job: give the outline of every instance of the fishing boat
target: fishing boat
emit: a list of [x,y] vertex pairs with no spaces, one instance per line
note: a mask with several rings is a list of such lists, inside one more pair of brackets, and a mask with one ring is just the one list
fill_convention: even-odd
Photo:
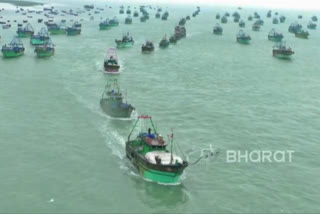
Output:
[[261,19],[259,19],[255,22],[261,26],[264,25],[264,21]]
[[153,52],[154,50],[154,45],[152,41],[148,41],[148,39],[145,44],[143,44],[141,48],[142,50],[142,52]]
[[5,58],[11,58],[21,56],[23,55],[25,50],[24,46],[19,37],[15,36],[11,42],[7,45],[2,46],[1,52]]
[[316,29],[317,25],[318,24],[311,22],[313,21],[310,21],[307,26],[308,29],[312,29],[312,30]]
[[161,15],[158,11],[155,15],[155,18],[160,18],[161,16]]
[[169,19],[167,18],[169,17],[164,14],[163,13],[161,19],[165,21],[165,20]]
[[240,19],[240,17],[234,17],[234,20],[232,20],[236,23],[238,23]]
[[182,26],[184,26],[186,22],[186,20],[187,19],[183,18],[179,21],[179,25]]
[[[126,143],[126,155],[133,165],[138,171],[140,175],[149,180],[161,183],[167,183],[172,184],[180,182],[180,178],[184,170],[188,166],[188,162],[184,160],[180,157],[178,155],[174,154],[173,133],[168,136],[171,146],[170,152],[167,148],[168,144],[163,138],[157,131],[152,120],[152,116],[143,115],[139,116],[132,129],[128,137],[128,141]],[[142,121],[146,124],[141,125],[141,129],[137,135],[136,139],[130,139],[138,124],[138,123]],[[148,126],[147,122],[151,124],[147,130],[143,130],[143,125]]]
[[59,25],[57,24],[53,24],[48,26],[48,31],[49,31],[51,35],[55,35],[64,34],[66,33],[66,27],[64,23],[62,21]]
[[273,48],[273,56],[281,59],[290,59],[291,57],[294,53],[290,47],[286,47],[286,43],[283,41],[277,43],[276,44]]
[[119,118],[130,118],[132,113],[133,112],[135,108],[130,104],[128,104],[123,95],[118,84],[117,80],[113,80],[113,85],[108,82],[102,95],[100,102],[100,106],[103,111],[103,112],[112,117]]
[[30,43],[33,45],[42,45],[48,42],[49,42],[50,38],[47,30],[45,29],[47,28],[41,28],[41,29],[38,33],[38,34],[32,36],[30,40]]
[[176,44],[178,40],[178,39],[175,34],[173,35],[169,38],[169,42],[173,44]]
[[166,35],[165,35],[160,42],[159,45],[160,48],[166,48],[170,45],[170,41],[168,40]]
[[139,17],[139,12],[137,11],[135,11],[133,15],[135,17]]
[[111,27],[118,26],[119,25],[119,21],[118,21],[117,17],[113,17],[115,18],[109,20],[109,24]]
[[34,30],[30,23],[29,23],[23,28],[19,27],[17,31],[18,37],[32,37],[30,36],[34,35]]
[[226,22],[227,24],[228,20],[226,16],[223,16],[221,19],[221,23],[225,24]]
[[274,23],[272,24],[278,24],[279,23],[279,19],[275,17],[274,17],[272,22]]
[[190,16],[186,16],[186,20],[190,20],[191,19]]
[[280,23],[284,23],[286,19],[286,17],[284,16],[280,16],[279,21],[280,19]]
[[261,27],[257,22],[255,22],[252,27],[252,30],[255,31],[259,31]]
[[213,34],[218,35],[222,35],[223,31],[223,29],[218,23],[214,26],[213,30]]
[[302,29],[302,25],[296,22],[295,22],[290,25],[288,30],[290,31],[288,32],[295,33]]
[[105,21],[100,22],[99,27],[100,30],[107,30],[111,29],[111,26],[108,19],[104,20]]
[[117,74],[121,72],[119,72],[120,66],[118,63],[118,58],[117,53],[115,48],[109,48],[107,52],[107,54],[104,61],[104,67],[105,73],[112,74]]
[[304,17],[302,15],[298,15],[298,19],[302,19]]
[[81,27],[79,27],[79,23],[77,22],[73,22],[75,23],[71,26],[73,27],[69,27],[66,29],[67,35],[72,35],[70,36],[75,35],[80,35],[81,31]]
[[247,34],[241,29],[238,33],[236,37],[237,42],[243,44],[249,44],[251,40],[251,37]]
[[38,19],[38,23],[42,23],[43,21],[43,19]]
[[299,38],[308,39],[309,35],[309,32],[302,29],[298,30],[300,31],[295,32],[295,37]]
[[283,34],[279,33],[277,33],[275,29],[273,29],[269,32],[268,36],[268,40],[275,42],[279,42],[284,38]]
[[256,12],[254,12],[254,18],[259,19],[260,19],[260,15]]
[[244,21],[245,20],[240,20],[239,25],[239,27],[244,28],[246,24]]
[[126,14],[129,14],[127,15],[131,14],[131,11],[129,7],[126,12]]
[[144,15],[140,17],[140,21],[142,22],[146,22],[147,19]]
[[11,25],[9,24],[4,24],[6,25],[2,25],[2,29],[6,30],[4,29],[10,29],[11,27]]
[[88,10],[94,9],[94,5],[84,5],[84,8]]
[[216,15],[216,19],[220,19],[221,18],[219,13],[217,14]]
[[124,14],[124,9],[120,9],[119,12],[120,14]]
[[174,33],[178,40],[183,38],[186,37],[186,28],[183,26],[177,25],[175,28],[175,33]]
[[318,20],[317,16],[312,16],[311,20],[314,22],[317,22]]
[[115,40],[116,44],[117,44],[117,48],[123,48],[132,47],[134,45],[134,41],[132,37],[133,36],[128,35],[130,34],[128,32],[127,34],[123,36],[121,40]]
[[271,10],[269,10],[267,14],[267,17],[270,18],[271,16]]
[[53,55],[54,55],[55,51],[54,45],[50,39],[48,41],[41,45],[37,45],[35,49],[35,52],[39,58],[49,57]]
[[125,24],[132,24],[132,20],[131,16],[127,16],[129,17],[126,17],[125,22]]
[[253,19],[253,18],[250,14],[248,17],[248,21],[252,21]]

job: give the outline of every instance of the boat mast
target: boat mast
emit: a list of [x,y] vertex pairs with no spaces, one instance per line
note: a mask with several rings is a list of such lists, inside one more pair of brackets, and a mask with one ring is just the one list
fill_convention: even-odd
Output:
[[171,128],[172,133],[170,137],[171,139],[171,159],[170,163],[172,164],[173,160],[173,131]]

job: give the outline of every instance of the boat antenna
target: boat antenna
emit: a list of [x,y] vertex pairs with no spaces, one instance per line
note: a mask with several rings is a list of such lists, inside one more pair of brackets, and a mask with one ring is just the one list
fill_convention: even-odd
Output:
[[174,133],[173,135],[173,130],[171,127],[171,135],[169,137],[171,141],[171,158],[170,162],[172,165],[173,159],[173,141]]
[[140,117],[139,116],[135,123],[128,137],[128,141],[130,141],[131,134],[132,134],[136,126],[139,121]]

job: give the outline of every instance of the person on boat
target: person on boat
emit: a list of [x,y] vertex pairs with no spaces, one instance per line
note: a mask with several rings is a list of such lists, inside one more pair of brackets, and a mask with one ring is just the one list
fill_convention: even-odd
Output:
[[148,128],[148,135],[151,135],[151,128]]

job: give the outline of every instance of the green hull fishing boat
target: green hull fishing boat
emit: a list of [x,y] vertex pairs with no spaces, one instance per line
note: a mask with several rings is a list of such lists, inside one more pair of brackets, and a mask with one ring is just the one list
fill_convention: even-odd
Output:
[[[145,179],[161,183],[171,184],[175,184],[181,182],[181,176],[185,168],[189,165],[188,162],[173,153],[173,133],[168,137],[170,141],[171,145],[171,150],[167,150],[168,143],[164,141],[163,137],[158,133],[154,125],[151,116],[143,115],[139,116],[130,133],[128,137],[128,141],[126,143],[126,155],[131,162],[138,171],[140,175],[144,177]],[[130,138],[140,120],[146,121],[150,121],[152,128],[153,129],[149,128],[147,132],[141,129],[141,130],[135,139],[131,140]]]
[[1,51],[2,53],[5,58],[11,58],[18,57],[24,55],[25,48],[24,48],[23,44],[19,38],[20,37],[14,37],[12,41],[11,41],[9,45],[3,45]]
[[294,53],[294,52],[290,47],[286,47],[286,46],[285,42],[281,41],[283,42],[278,42],[273,48],[273,56],[278,58],[281,59],[291,59],[291,57]]
[[250,44],[251,38],[251,37],[242,30],[241,29],[237,35],[236,39],[238,43],[243,44]]
[[112,26],[110,25],[109,20],[106,20],[102,22],[99,24],[99,29],[102,30],[107,30],[111,29]]
[[80,35],[81,31],[81,24],[80,24],[77,22],[75,22],[72,27],[69,27],[66,29],[67,35],[71,36]]
[[48,30],[51,35],[57,35],[66,34],[66,28],[62,22],[60,25],[56,24],[51,24],[53,25],[48,26]]
[[46,29],[45,28],[41,28],[40,32],[36,35],[33,35],[30,40],[30,43],[33,45],[42,45],[46,43],[50,40],[50,38]]
[[134,45],[134,41],[132,37],[131,37],[128,32],[126,36],[125,34],[122,39],[123,40],[115,40],[116,44],[117,44],[117,48],[128,48],[133,46]]
[[159,45],[160,48],[165,48],[169,47],[170,43],[169,39],[168,41],[166,34],[160,42]]
[[18,28],[17,32],[18,36],[18,37],[25,38],[30,37],[34,35],[34,30],[32,26],[30,26],[32,25],[28,23],[24,28]]
[[119,25],[119,21],[118,21],[117,17],[115,17],[109,21],[109,25],[112,27],[114,27]]
[[283,37],[284,38],[283,34],[279,33],[276,32],[275,29],[273,29],[269,32],[268,36],[268,40],[275,42],[279,42],[282,41]]
[[37,57],[42,58],[53,56],[55,51],[54,45],[50,39],[48,42],[43,45],[36,46],[35,51],[35,52],[37,55]]

